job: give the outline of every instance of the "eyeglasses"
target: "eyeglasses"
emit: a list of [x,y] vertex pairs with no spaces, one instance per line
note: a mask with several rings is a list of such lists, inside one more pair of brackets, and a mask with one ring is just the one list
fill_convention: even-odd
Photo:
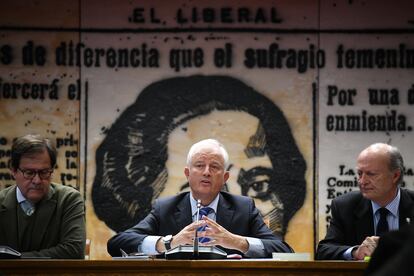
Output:
[[18,168],[19,172],[20,170],[24,178],[28,180],[32,180],[36,175],[37,174],[39,175],[40,179],[45,180],[49,179],[50,178],[52,173],[53,173],[53,169],[34,170],[27,169],[22,169]]

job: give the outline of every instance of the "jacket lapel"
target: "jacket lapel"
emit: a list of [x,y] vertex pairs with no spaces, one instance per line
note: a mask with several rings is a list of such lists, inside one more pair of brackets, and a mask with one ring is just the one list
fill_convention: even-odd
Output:
[[17,206],[16,190],[16,186],[13,186],[6,195],[2,205],[0,207],[0,221],[5,223],[0,223],[0,234],[4,236],[0,240],[7,241],[9,245],[15,249],[19,249],[18,242],[17,216],[16,208]]
[[230,231],[234,231],[231,226],[232,226],[232,222],[234,214],[234,210],[232,209],[232,205],[223,197],[221,193],[219,195],[219,200],[217,208],[217,213],[216,220],[218,224],[219,224],[226,229]]
[[177,204],[177,207],[174,213],[174,218],[176,225],[175,225],[177,232],[177,233],[192,222],[191,206],[189,197],[191,193],[187,193]]
[[401,193],[400,203],[399,208],[399,228],[402,228],[403,226],[413,222],[414,201],[413,200],[410,196],[406,190],[400,189]]
[[32,244],[33,248],[40,248],[42,240],[43,240],[45,235],[48,228],[49,223],[55,211],[57,205],[57,201],[53,197],[55,190],[51,184],[47,198],[38,203],[36,211],[37,212],[36,216],[36,221],[34,227],[34,233],[37,234],[33,236],[34,238]]
[[373,236],[375,232],[374,231],[372,208],[370,201],[366,199],[362,198],[361,199],[355,211],[356,221],[356,235],[357,243],[361,243],[365,238],[369,236]]

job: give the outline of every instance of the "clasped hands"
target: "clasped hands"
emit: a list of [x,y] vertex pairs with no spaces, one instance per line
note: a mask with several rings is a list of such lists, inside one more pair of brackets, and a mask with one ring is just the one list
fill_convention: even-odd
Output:
[[379,238],[378,236],[368,236],[370,237],[366,237],[364,241],[357,248],[352,251],[352,255],[354,259],[358,260],[362,260],[367,256],[371,256],[378,244]]
[[[200,231],[197,233],[198,237],[206,237],[210,238],[210,241],[201,244],[207,246],[212,246],[219,245],[225,248],[238,250],[241,252],[247,252],[249,245],[246,238],[242,236],[231,233],[215,221],[203,215],[203,218],[197,222],[192,223],[183,228],[180,232],[173,236],[171,243],[172,248],[176,247],[180,245],[192,245],[194,241],[195,231],[200,227],[207,225],[204,231]],[[157,249],[160,252],[166,251],[164,246],[160,239],[157,243]],[[161,246],[162,248],[158,247]]]

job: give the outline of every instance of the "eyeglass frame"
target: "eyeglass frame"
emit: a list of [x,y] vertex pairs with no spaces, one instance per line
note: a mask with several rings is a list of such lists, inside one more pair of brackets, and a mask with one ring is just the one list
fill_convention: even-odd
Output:
[[[53,168],[44,169],[40,170],[36,170],[26,169],[17,168],[22,174],[25,179],[27,180],[31,180],[36,177],[37,174],[41,180],[47,180],[51,177],[54,170]],[[34,176],[29,177],[27,176],[27,172],[35,173],[32,175]],[[43,176],[41,175],[45,173],[49,173],[48,174],[45,178],[44,174]]]

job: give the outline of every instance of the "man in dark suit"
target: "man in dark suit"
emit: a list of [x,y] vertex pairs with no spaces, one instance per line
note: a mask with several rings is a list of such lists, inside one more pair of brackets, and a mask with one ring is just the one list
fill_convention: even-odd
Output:
[[358,180],[360,192],[351,192],[333,200],[331,205],[332,219],[325,238],[319,242],[316,254],[316,259],[322,260],[330,259],[361,260],[372,254],[377,246],[381,233],[390,230],[396,230],[405,225],[412,219],[411,209],[414,205],[414,193],[400,188],[398,184],[402,182],[403,172],[403,160],[398,148],[382,143],[378,143],[370,146],[362,151],[358,156],[357,163]]
[[0,191],[0,245],[8,246],[22,253],[22,257],[41,257],[65,259],[84,259],[84,254],[86,233],[85,229],[84,204],[81,194],[71,187],[51,183],[52,174],[56,164],[56,150],[50,140],[37,135],[24,135],[13,142],[11,153],[11,172],[17,184]]
[[[157,200],[150,214],[135,226],[112,237],[108,242],[108,252],[113,256],[121,256],[121,249],[128,253],[138,251],[153,255],[160,254],[171,248],[181,245],[192,244],[195,232],[199,227],[206,226],[205,231],[199,232],[198,236],[210,238],[203,245],[221,246],[228,254],[237,253],[246,257],[271,257],[272,252],[294,252],[280,237],[275,236],[265,224],[252,199],[247,197],[232,195],[221,191],[225,183],[229,177],[229,173],[226,169],[228,164],[228,154],[223,145],[212,139],[207,139],[194,144],[189,151],[187,158],[187,165],[184,170],[190,187],[190,192],[183,193],[176,196]],[[203,207],[210,207],[212,211],[203,217],[199,223],[195,223],[197,210],[197,200],[200,200]]]

